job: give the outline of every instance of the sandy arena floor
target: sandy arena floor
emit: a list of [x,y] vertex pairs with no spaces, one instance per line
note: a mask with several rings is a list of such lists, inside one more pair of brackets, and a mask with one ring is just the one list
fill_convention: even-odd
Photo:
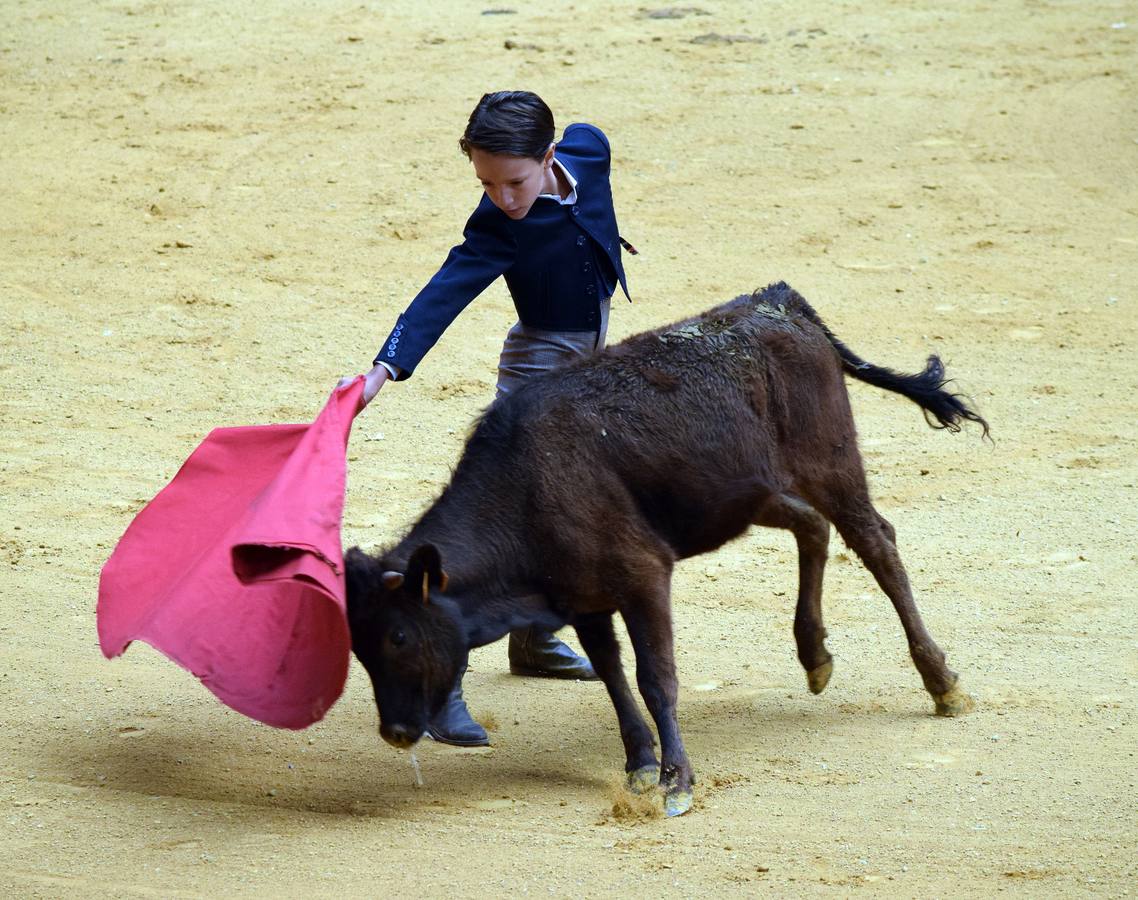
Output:
[[[516,4],[509,14],[481,2],[198,2],[6,0],[0,7],[0,301],[3,313],[0,553],[1,895],[9,896],[617,895],[1126,896],[1138,872],[1136,591],[1138,172],[1138,7],[1130,2],[907,2],[704,2],[657,16],[635,3]],[[610,134],[621,232],[643,251],[626,263],[636,303],[615,302],[612,339],[675,319],[779,278],[799,288],[850,346],[878,364],[914,370],[935,350],[991,423],[995,442],[931,431],[911,403],[858,385],[851,388],[875,498],[895,527],[925,618],[979,704],[973,715],[935,719],[889,603],[835,539],[826,592],[835,677],[823,696],[809,695],[789,635],[797,567],[790,535],[760,531],[680,568],[675,583],[684,738],[701,779],[693,814],[674,820],[638,816],[619,804],[620,739],[602,687],[510,678],[502,644],[476,651],[466,689],[474,712],[493,727],[493,749],[420,748],[425,787],[415,788],[409,758],[380,743],[367,677],[355,665],[345,695],[320,724],[297,734],[263,727],[222,706],[191,677],[142,643],[110,663],[97,650],[94,615],[99,570],[129,521],[214,425],[310,420],[339,376],[365,369],[392,322],[456,240],[479,191],[455,140],[480,93],[508,86],[541,92],[563,124],[588,119]],[[513,318],[499,284],[468,309],[410,382],[388,387],[354,430],[344,541],[370,547],[395,540],[445,483],[469,423],[491,397],[498,346]]]

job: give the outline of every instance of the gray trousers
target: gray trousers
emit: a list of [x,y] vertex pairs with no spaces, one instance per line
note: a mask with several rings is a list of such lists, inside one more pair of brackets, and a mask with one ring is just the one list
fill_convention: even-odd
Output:
[[[565,332],[540,330],[527,327],[518,322],[509,331],[503,345],[499,364],[496,396],[500,397],[519,387],[526,379],[602,350],[605,346],[611,298],[600,303],[600,324],[598,332]],[[544,643],[560,643],[553,635],[527,628],[511,634],[511,649],[516,638],[523,642],[535,639]]]
[[527,327],[518,322],[508,331],[500,357],[497,384],[497,396],[509,393],[530,377],[553,369],[579,358],[587,357],[605,348],[611,298],[600,303],[600,325],[598,333],[547,331]]

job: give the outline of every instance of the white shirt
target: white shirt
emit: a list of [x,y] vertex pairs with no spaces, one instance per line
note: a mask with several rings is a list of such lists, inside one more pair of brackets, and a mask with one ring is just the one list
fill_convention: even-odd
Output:
[[571,205],[577,203],[577,181],[570,171],[566,168],[555,155],[552,163],[557,166],[569,184],[571,189],[569,194],[566,198],[562,199],[559,194],[549,193],[539,194],[538,199],[545,198],[555,200],[562,205]]

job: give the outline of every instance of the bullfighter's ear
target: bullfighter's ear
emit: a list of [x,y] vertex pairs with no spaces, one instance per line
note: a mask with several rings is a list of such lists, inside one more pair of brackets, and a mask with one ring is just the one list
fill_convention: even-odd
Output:
[[441,558],[438,550],[433,544],[425,544],[416,549],[409,560],[406,577],[407,583],[413,585],[421,584],[424,605],[428,602],[430,587],[435,587],[441,591],[446,589],[447,577],[441,566]]

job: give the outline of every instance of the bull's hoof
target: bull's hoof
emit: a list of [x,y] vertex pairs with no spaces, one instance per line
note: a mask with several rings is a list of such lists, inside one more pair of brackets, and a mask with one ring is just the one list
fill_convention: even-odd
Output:
[[807,679],[809,690],[816,695],[821,693],[829,683],[833,670],[833,660],[828,661],[807,672]]
[[952,717],[963,715],[975,710],[975,702],[971,696],[960,689],[959,685],[954,685],[951,689],[941,695],[934,695],[935,707],[935,712],[937,716]]
[[694,797],[691,789],[673,788],[666,793],[664,803],[664,812],[667,817],[673,817],[685,814],[692,808]]
[[659,782],[660,770],[658,766],[648,765],[627,773],[627,786],[631,793],[638,795],[647,793],[655,789]]

